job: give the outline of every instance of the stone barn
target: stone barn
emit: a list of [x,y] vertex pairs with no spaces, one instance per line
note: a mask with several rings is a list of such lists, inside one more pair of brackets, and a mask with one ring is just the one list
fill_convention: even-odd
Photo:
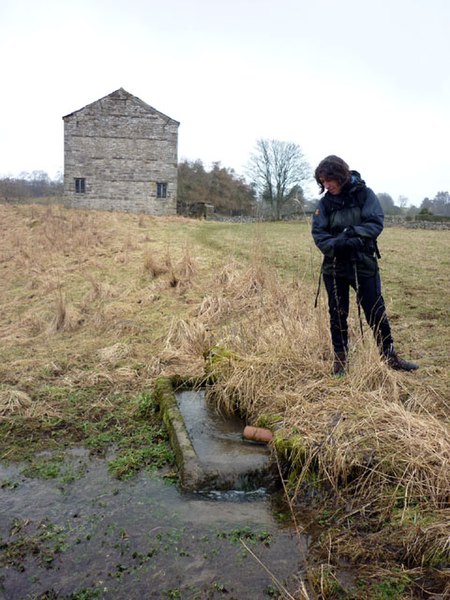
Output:
[[164,215],[176,214],[178,128],[180,123],[158,111],[120,87],[120,89],[64,117],[64,198],[68,205],[75,207]]

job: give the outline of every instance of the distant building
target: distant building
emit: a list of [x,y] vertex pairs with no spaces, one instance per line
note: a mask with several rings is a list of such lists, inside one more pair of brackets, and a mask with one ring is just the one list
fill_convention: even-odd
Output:
[[121,88],[106,96],[64,117],[64,198],[70,206],[96,209],[146,213],[156,215],[176,215],[178,123]]

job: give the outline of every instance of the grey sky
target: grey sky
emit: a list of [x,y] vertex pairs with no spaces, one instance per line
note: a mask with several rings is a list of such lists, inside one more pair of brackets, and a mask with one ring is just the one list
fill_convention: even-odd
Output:
[[[389,192],[395,201],[404,194],[414,205],[442,190],[450,191],[450,35],[450,2],[443,0],[153,0],[0,0],[0,50],[2,58],[2,93],[0,97],[0,175],[17,174],[22,171],[45,170],[53,177],[63,166],[63,123],[61,117],[121,87],[180,122],[179,159],[201,159],[207,165],[216,160],[242,174],[257,139],[265,137],[298,143],[313,166],[328,153],[339,154],[356,169],[376,192]],[[312,185],[310,195],[318,193]]]

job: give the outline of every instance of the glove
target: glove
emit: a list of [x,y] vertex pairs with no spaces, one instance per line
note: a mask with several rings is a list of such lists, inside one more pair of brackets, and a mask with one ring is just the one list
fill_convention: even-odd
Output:
[[363,240],[359,237],[351,237],[346,239],[346,248],[352,251],[355,251],[362,250],[364,246]]
[[[336,256],[341,256],[348,255],[359,250],[363,250],[364,244],[361,238],[356,236],[356,234],[352,228],[348,228],[345,230],[334,239],[333,248]],[[353,235],[354,237],[350,237]]]
[[340,253],[347,247],[347,244],[350,239],[351,238],[347,238],[346,234],[344,232],[340,234],[334,239],[333,246],[333,248],[335,252],[335,254]]
[[342,233],[346,235],[348,238],[357,236],[357,234],[353,226],[349,226],[345,228]]

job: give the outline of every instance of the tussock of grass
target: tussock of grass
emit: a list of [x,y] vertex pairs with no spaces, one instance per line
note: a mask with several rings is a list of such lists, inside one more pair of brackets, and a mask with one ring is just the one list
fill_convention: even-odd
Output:
[[24,392],[13,389],[0,389],[0,417],[10,416],[16,414],[23,414],[27,412],[32,405],[32,399]]
[[19,416],[29,418],[58,417],[59,415],[57,411],[46,403],[33,401],[31,397],[26,392],[7,386],[0,386],[0,421]]
[[104,363],[116,364],[128,355],[130,350],[126,344],[122,343],[117,343],[112,346],[107,347],[103,348],[98,351],[98,355],[101,362]]
[[183,371],[183,375],[194,376],[203,372],[204,366],[204,356],[211,346],[212,340],[211,334],[206,326],[200,320],[191,320],[189,321],[181,320],[173,322],[165,342],[165,345],[160,354],[161,361],[166,365],[161,374],[168,375]]
[[64,331],[73,331],[77,328],[81,321],[81,316],[79,312],[72,307],[68,306],[60,289],[56,297],[54,314],[48,326],[48,333],[51,334]]
[[203,322],[205,321],[210,324],[220,324],[227,315],[231,314],[233,309],[233,305],[231,301],[223,296],[215,295],[207,295],[201,302],[199,306],[195,310],[193,315],[195,319],[199,319]]
[[167,265],[160,262],[148,248],[144,255],[143,270],[145,274],[149,274],[152,278],[156,278],[162,275],[167,273],[168,269]]

